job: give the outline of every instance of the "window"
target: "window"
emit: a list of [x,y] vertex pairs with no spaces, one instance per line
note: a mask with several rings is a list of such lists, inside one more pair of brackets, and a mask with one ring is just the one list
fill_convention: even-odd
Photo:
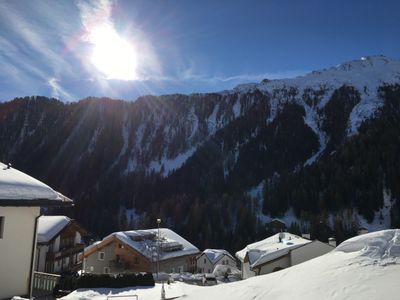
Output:
[[104,274],[109,274],[110,272],[110,268],[108,267],[104,267]]
[[206,264],[206,258],[204,258],[204,264]]
[[0,216],[0,239],[2,239],[4,234],[4,226],[5,218],[4,216]]
[[103,252],[98,252],[98,260],[104,260],[105,256],[105,253]]
[[134,262],[135,264],[139,264],[139,257],[135,257],[134,260]]

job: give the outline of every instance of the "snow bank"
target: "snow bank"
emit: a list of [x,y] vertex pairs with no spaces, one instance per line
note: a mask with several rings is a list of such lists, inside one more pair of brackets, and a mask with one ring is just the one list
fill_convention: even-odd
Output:
[[359,252],[362,257],[366,257],[370,259],[372,263],[376,264],[377,263],[383,265],[390,263],[394,263],[400,262],[400,230],[382,230],[384,231],[375,232],[365,235],[358,236],[350,239],[344,242],[333,251],[339,251],[347,253],[355,252]]

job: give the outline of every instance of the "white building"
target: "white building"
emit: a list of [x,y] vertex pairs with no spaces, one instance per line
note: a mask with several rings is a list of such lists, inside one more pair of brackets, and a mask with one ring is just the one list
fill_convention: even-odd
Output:
[[31,291],[36,244],[37,220],[40,214],[40,206],[52,206],[71,205],[72,201],[64,196],[58,193],[43,183],[9,166],[0,163],[0,270],[0,299],[7,298],[17,295],[29,295]]
[[312,241],[286,232],[282,232],[274,235],[263,240],[246,246],[245,248],[237,252],[236,257],[241,261],[242,277],[244,279],[258,275],[266,274],[284,269],[311,259],[327,253],[334,249],[333,245],[326,244],[316,240]]
[[[98,274],[105,273],[142,272],[157,272],[157,269],[161,272],[171,273],[192,272],[195,267],[195,258],[200,253],[199,249],[170,229],[165,228],[155,229],[137,230],[116,232],[106,236],[103,240],[85,248],[84,253],[84,268],[85,272]],[[159,231],[160,237],[158,235]]]
[[74,220],[66,216],[41,216],[38,221],[37,250],[35,270],[40,272],[55,273],[60,273],[64,271],[77,271],[82,269],[82,260],[81,260],[84,248],[82,237],[87,235],[88,233],[83,227]]
[[201,255],[196,258],[196,269],[198,273],[212,273],[214,269],[217,265],[228,265],[236,268],[236,261],[234,257],[227,251],[222,249],[205,249],[201,254]]

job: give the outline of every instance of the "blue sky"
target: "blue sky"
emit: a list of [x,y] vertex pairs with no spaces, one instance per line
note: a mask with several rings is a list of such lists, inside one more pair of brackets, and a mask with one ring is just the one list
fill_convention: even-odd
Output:
[[[55,97],[65,101],[72,101],[91,96],[104,96],[132,100],[143,94],[189,93],[218,91],[231,88],[240,83],[257,82],[265,78],[293,77],[315,69],[324,68],[367,55],[383,54],[395,58],[400,58],[400,1],[374,1],[370,0],[336,1],[321,0],[229,1],[219,0],[205,1],[174,0],[152,1],[95,0],[91,1],[13,0],[1,0],[0,8],[0,101],[9,100],[15,97],[29,95],[42,95]],[[119,58],[122,66],[135,71],[130,79],[116,79],[93,63],[93,54],[97,45],[101,54],[100,59],[111,67],[119,63],[114,60]],[[118,41],[124,41],[130,45],[135,53],[135,67],[124,56],[108,51],[105,57],[101,47],[119,46]],[[117,40],[106,40],[102,32],[95,37],[95,29],[105,27],[111,32],[110,36],[118,36]]]

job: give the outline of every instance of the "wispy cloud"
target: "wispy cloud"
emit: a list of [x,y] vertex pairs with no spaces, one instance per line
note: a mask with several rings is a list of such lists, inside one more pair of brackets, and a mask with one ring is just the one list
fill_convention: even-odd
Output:
[[69,100],[74,100],[75,98],[69,93],[59,84],[59,80],[55,78],[51,78],[48,80],[48,84],[51,88],[52,92],[51,91],[51,96],[55,98]]
[[193,73],[188,70],[179,74],[175,76],[150,76],[139,79],[138,81],[195,81],[213,83],[220,83],[237,82],[241,83],[250,82],[259,82],[264,79],[281,79],[292,78],[306,74],[308,71],[295,70],[291,71],[286,71],[272,72],[256,74],[241,74],[229,76],[212,76],[204,74],[199,74]]
[[[56,78],[73,76],[74,72],[72,65],[63,55],[63,40],[67,38],[68,32],[72,25],[63,14],[66,8],[56,3],[51,7],[45,7],[43,2],[35,2],[35,5],[29,2],[8,2],[2,1],[0,4],[0,63],[3,71],[6,70],[8,76],[12,76],[15,85],[23,86],[26,94],[31,94],[46,93],[39,87],[44,87],[48,82],[48,78]],[[24,9],[21,9],[20,5],[24,5]]]

